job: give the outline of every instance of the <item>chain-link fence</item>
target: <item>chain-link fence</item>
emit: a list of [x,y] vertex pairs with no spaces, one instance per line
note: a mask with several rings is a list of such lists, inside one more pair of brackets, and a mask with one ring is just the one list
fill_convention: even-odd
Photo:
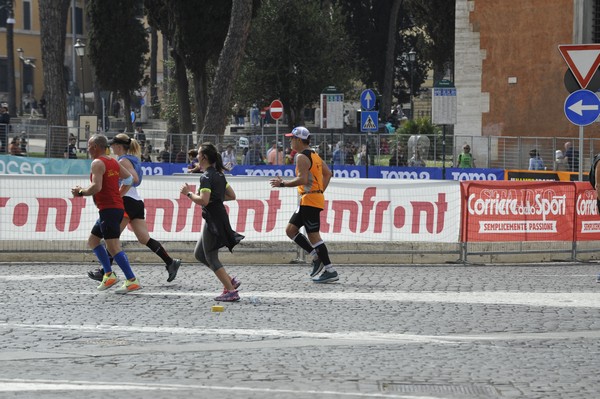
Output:
[[[574,151],[571,161],[579,159],[579,139],[567,137],[524,137],[490,136],[481,137],[448,135],[444,138],[441,134],[415,137],[382,133],[368,134],[337,132],[314,132],[311,136],[311,145],[328,164],[365,164],[385,166],[404,166],[418,152],[427,167],[441,167],[444,161],[446,166],[453,166],[464,145],[469,144],[475,161],[475,166],[479,168],[528,169],[530,154],[535,151],[543,161],[544,169],[577,171],[576,162],[569,165],[562,161],[566,153],[565,143],[571,143]],[[277,142],[284,150],[289,149],[289,140],[284,137],[285,128],[277,135],[272,131],[235,132],[226,136],[170,133],[160,129],[145,129],[143,136],[129,133],[141,142],[148,159],[154,162],[165,162],[161,154],[165,149],[171,154],[170,161],[187,162],[187,151],[198,146],[201,142],[211,142],[224,151],[229,144],[233,146],[239,164],[243,164],[245,149],[257,149],[266,160],[266,152]],[[43,120],[27,119],[22,122],[9,125],[0,125],[0,132],[6,132],[6,138],[0,136],[3,153],[9,153],[9,143],[17,136],[20,140],[21,154],[37,157],[68,157],[70,144],[74,146],[78,158],[87,158],[87,141],[92,133],[89,128],[49,126]],[[595,154],[600,151],[599,139],[589,138],[583,140],[583,171],[587,171]],[[107,136],[111,137],[117,132],[107,132]],[[76,139],[74,145],[69,137]]]

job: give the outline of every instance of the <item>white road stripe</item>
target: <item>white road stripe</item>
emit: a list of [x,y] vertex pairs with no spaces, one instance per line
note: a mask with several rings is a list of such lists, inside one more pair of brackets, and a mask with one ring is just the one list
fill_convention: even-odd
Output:
[[600,332],[596,331],[546,332],[537,333],[533,332],[524,333],[500,332],[465,335],[421,335],[372,331],[318,332],[295,330],[255,329],[228,329],[183,327],[153,326],[87,325],[55,325],[4,323],[0,323],[0,330],[4,328],[9,329],[58,330],[65,331],[106,332],[167,334],[190,335],[221,335],[280,338],[287,339],[318,339],[338,341],[352,341],[365,344],[380,343],[421,343],[454,344],[467,341],[498,341],[544,339],[548,340],[581,338],[586,339],[600,339]]
[[0,380],[0,392],[48,391],[84,391],[107,390],[153,390],[157,391],[162,390],[202,390],[209,391],[214,390],[236,392],[253,392],[269,394],[278,393],[285,394],[312,395],[319,397],[327,396],[371,398],[412,399],[435,399],[437,398],[425,396],[401,395],[382,393],[367,393],[332,391],[302,390],[281,389],[273,388],[259,388],[236,386],[202,385],[164,384],[158,384],[146,383],[142,384],[119,382],[117,387],[112,383],[107,383],[88,381],[50,380],[1,379]]
[[[360,292],[334,292],[335,288],[330,292],[313,292],[239,291],[243,301],[248,301],[253,297],[257,299],[259,307],[261,300],[269,299],[292,300],[296,299],[305,300],[332,301],[332,300],[347,301],[401,302],[438,303],[476,304],[495,305],[518,305],[542,307],[577,308],[600,308],[600,285],[598,292],[517,292],[495,291],[473,292],[438,292],[382,291],[370,293]],[[147,289],[130,293],[127,295],[150,296],[170,296],[215,298],[216,294],[204,292],[162,291],[151,291],[152,287],[146,287]],[[90,289],[90,291],[70,292],[41,291],[40,294],[47,295],[99,295],[97,291]],[[99,294],[101,295],[109,295],[114,294],[109,290]]]

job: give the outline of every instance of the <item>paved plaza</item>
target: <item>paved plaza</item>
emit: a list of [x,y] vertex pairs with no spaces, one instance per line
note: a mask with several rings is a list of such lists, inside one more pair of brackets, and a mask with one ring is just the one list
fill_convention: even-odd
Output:
[[339,266],[340,283],[321,285],[310,282],[308,265],[228,266],[228,271],[242,280],[240,303],[225,304],[224,313],[212,312],[213,299],[220,291],[216,278],[206,267],[184,263],[175,282],[167,284],[164,266],[132,264],[144,289],[122,297],[111,290],[99,294],[84,273],[95,264],[30,264],[0,263],[0,398],[446,398],[598,398],[600,390],[600,285],[594,281],[600,265],[571,263],[469,266],[443,265],[396,266]]

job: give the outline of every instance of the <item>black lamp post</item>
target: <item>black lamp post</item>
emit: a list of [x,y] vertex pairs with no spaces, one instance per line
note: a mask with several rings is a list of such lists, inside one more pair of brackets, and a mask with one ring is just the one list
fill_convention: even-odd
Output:
[[86,45],[79,40],[78,38],[74,46],[77,55],[79,56],[80,60],[80,66],[82,86],[82,114],[85,113],[85,82],[84,77],[83,58],[85,54],[85,49]]
[[411,120],[414,120],[414,103],[413,92],[414,70],[414,64],[416,60],[416,52],[412,49],[411,49],[408,54],[408,60],[410,64],[410,96],[411,116]]
[[9,115],[16,116],[17,111],[16,102],[15,74],[14,65],[14,26],[16,21],[14,17],[12,0],[7,2],[8,12],[6,23],[6,28],[7,36],[6,34],[7,46],[7,60],[8,66],[7,70],[8,76],[8,99]]
[[17,50],[16,50],[19,55],[19,63],[20,83],[20,87],[19,94],[20,92],[19,111],[19,115],[23,117],[23,104],[24,82],[24,69],[23,65],[25,60],[24,55],[23,56],[24,50],[21,48],[17,48]]

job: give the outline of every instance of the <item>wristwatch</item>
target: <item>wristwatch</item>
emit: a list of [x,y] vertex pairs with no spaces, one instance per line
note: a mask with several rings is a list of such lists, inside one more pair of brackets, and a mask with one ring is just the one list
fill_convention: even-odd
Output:
[[83,196],[83,189],[80,189],[78,192],[79,197],[80,196]]
[[285,187],[285,186],[283,179],[280,183],[280,187]]
[[190,198],[191,198],[192,192],[189,192],[185,195]]

